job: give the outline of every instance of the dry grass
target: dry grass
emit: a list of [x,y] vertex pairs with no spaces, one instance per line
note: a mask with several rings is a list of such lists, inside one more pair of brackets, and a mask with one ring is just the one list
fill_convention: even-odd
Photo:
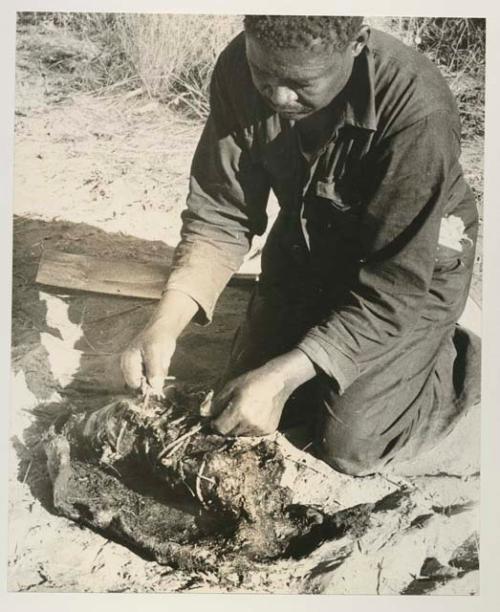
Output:
[[46,79],[63,94],[104,89],[122,84],[133,85],[138,79],[130,62],[119,46],[114,15],[74,13],[19,13],[18,18],[18,51],[25,52],[29,57],[31,73],[43,74]]
[[108,89],[136,91],[140,88],[152,99],[159,101],[191,118],[202,119],[209,115],[208,92],[210,79],[215,60],[222,49],[241,29],[241,17],[233,16],[160,14],[144,14],[22,13],[18,19],[18,31],[29,35],[22,40],[32,58],[36,58],[38,72],[49,72],[56,85],[67,93],[84,92],[108,93]]
[[406,43],[419,49],[430,56],[438,65],[447,67],[449,72],[455,73],[459,72],[473,76],[484,74],[485,48],[485,19],[471,18],[410,18],[398,17],[396,18],[387,18],[393,33]]
[[157,98],[171,106],[179,108],[198,118],[203,118],[209,113],[208,90],[213,66],[219,53],[227,43],[241,28],[241,18],[228,16],[163,15],[122,15],[117,17],[117,30],[122,49],[134,66],[143,86],[151,98]]
[[485,26],[485,19],[402,17],[388,17],[369,19],[373,26],[389,32],[407,44],[426,54],[440,68],[457,100],[462,121],[464,138],[471,138],[484,135],[484,92],[486,31]]

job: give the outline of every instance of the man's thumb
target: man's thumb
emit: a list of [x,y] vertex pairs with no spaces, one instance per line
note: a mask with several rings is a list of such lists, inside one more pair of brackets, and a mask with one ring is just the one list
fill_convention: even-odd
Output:
[[142,375],[142,358],[139,349],[128,349],[121,355],[120,362],[121,369],[127,385],[132,388],[137,390],[140,386]]
[[[233,392],[232,388],[226,386],[221,392],[216,394],[212,391],[210,392],[209,397],[205,398],[204,403],[206,402],[206,406],[205,408],[207,416],[213,419],[217,417],[224,411],[228,404],[232,396]],[[200,414],[201,412],[201,405],[200,407]]]
[[207,393],[207,394],[201,403],[199,409],[201,417],[211,417],[215,415],[213,398],[214,396],[214,391],[212,390]]

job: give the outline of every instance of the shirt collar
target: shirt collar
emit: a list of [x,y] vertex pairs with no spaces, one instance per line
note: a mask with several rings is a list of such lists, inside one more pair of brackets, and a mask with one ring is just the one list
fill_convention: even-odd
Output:
[[366,45],[360,55],[355,59],[352,73],[346,88],[346,100],[343,121],[344,124],[371,131],[376,131],[377,127],[377,121],[375,103],[374,72],[374,60],[373,55],[369,47]]

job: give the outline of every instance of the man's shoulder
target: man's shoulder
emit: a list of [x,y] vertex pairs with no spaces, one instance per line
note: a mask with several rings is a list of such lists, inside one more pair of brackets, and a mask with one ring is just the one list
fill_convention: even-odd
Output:
[[245,37],[244,32],[241,32],[225,47],[219,55],[214,71],[214,76],[219,88],[219,92],[223,92],[223,101],[231,111],[236,124],[243,129],[248,129],[257,122],[263,109],[263,104],[253,83],[246,56]]
[[398,123],[413,123],[436,111],[449,112],[451,116],[458,116],[455,100],[444,77],[436,65],[421,52],[408,46],[390,34],[373,29],[369,46],[374,60],[374,84],[377,103],[377,113],[381,122],[393,121],[395,112],[399,112]]
[[246,56],[245,39],[244,31],[241,31],[230,41],[220,53],[217,62],[217,66],[219,70],[231,77],[236,76],[247,66]]

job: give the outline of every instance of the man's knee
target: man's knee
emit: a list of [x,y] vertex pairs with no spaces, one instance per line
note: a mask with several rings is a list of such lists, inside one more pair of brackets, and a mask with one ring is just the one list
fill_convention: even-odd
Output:
[[346,474],[354,476],[364,476],[377,472],[387,459],[387,440],[379,433],[381,429],[377,420],[380,410],[376,407],[374,416],[365,407],[374,405],[367,390],[368,386],[358,385],[349,389],[346,394],[339,396],[334,385],[323,379],[319,388],[321,415],[317,421],[316,438],[316,449],[319,457],[337,471]]
[[328,464],[336,471],[347,475],[356,476],[366,476],[375,473],[379,466],[379,461],[374,461],[368,458],[350,457],[343,457],[337,456],[333,453],[323,452],[320,448],[319,457]]
[[373,437],[366,437],[362,428],[356,427],[357,419],[350,423],[341,424],[333,419],[326,417],[320,425],[316,433],[316,452],[318,457],[338,472],[352,476],[365,476],[375,473],[381,462],[379,449]]

